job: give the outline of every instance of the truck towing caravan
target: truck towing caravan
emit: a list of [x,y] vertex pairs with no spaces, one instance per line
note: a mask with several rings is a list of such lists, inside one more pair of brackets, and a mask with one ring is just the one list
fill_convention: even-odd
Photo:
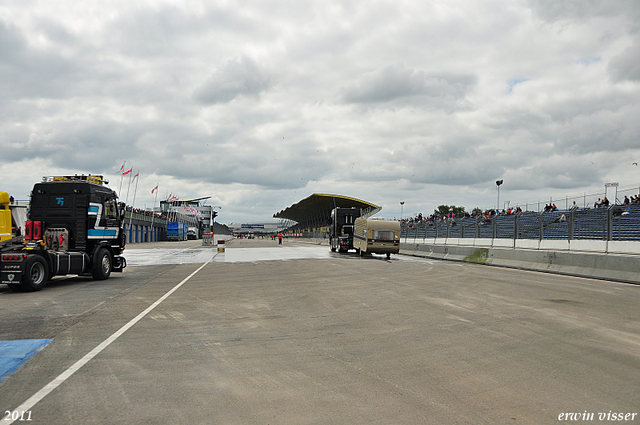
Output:
[[[102,176],[90,175],[45,177],[41,183],[35,184],[31,194],[29,213],[22,236],[0,241],[0,282],[17,291],[39,291],[54,275],[81,274],[92,275],[95,280],[109,279],[111,272],[121,272],[126,266],[126,259],[121,256],[125,243],[123,224],[125,210],[123,203],[118,204],[117,194],[106,186],[107,182]],[[8,207],[9,199],[7,192],[0,192],[0,227],[8,227],[11,234],[11,213]],[[5,234],[7,229],[1,228],[0,233]]]
[[393,220],[388,220],[377,218],[358,218],[355,220],[354,243],[354,247],[360,255],[377,253],[378,254],[386,254],[387,258],[390,258],[390,254],[399,254],[400,230],[400,222]]
[[353,242],[354,222],[362,213],[360,209],[352,208],[345,208],[335,207],[331,213],[331,221],[329,235],[330,245],[331,251],[346,252],[354,248]]

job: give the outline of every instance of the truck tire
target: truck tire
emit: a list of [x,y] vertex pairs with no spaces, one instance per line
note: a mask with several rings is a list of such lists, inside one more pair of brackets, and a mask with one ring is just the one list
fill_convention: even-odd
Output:
[[22,279],[22,283],[19,288],[26,292],[31,292],[38,291],[44,288],[48,280],[49,273],[46,261],[41,257],[37,255],[31,255],[27,257],[25,265],[25,272]]
[[103,280],[108,279],[111,273],[112,269],[112,260],[111,255],[108,250],[104,248],[99,248],[93,260],[93,271],[92,275],[95,280]]

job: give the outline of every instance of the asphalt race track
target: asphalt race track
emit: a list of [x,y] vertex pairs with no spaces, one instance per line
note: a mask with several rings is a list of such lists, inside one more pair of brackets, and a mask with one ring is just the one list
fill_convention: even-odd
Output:
[[390,259],[331,253],[328,247],[286,241],[282,247],[269,239],[230,242],[224,254],[196,242],[146,244],[127,248],[128,269],[104,282],[85,277],[56,278],[40,293],[13,293],[0,284],[0,341],[48,340],[33,356],[0,382],[0,407],[3,419],[0,423],[65,424],[551,424],[582,418],[578,423],[640,423],[640,286],[470,264],[395,256]]

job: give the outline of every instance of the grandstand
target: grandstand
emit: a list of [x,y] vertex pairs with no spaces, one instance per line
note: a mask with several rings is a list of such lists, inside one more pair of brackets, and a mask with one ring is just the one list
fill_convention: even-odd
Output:
[[284,219],[292,222],[287,231],[290,233],[299,233],[304,236],[315,237],[324,237],[328,230],[332,210],[337,207],[344,208],[356,208],[362,210],[362,217],[369,217],[380,211],[382,207],[366,201],[351,197],[341,195],[327,194],[313,194],[308,197],[273,215],[274,218]]
[[549,212],[524,212],[517,214],[495,216],[487,220],[480,216],[456,219],[441,219],[432,221],[402,222],[402,237],[408,239],[453,238],[486,238],[495,239],[499,238],[545,240],[597,240],[640,241],[640,204],[632,204],[628,206],[613,206],[609,208],[589,208],[573,210],[560,210]]

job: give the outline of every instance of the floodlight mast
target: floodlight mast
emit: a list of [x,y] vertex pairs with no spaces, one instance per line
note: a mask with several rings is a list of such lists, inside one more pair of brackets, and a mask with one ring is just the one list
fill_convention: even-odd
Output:
[[498,212],[499,211],[499,207],[500,203],[499,203],[500,185],[504,184],[502,178],[501,180],[497,180],[496,183],[498,192],[497,199],[496,211]]

